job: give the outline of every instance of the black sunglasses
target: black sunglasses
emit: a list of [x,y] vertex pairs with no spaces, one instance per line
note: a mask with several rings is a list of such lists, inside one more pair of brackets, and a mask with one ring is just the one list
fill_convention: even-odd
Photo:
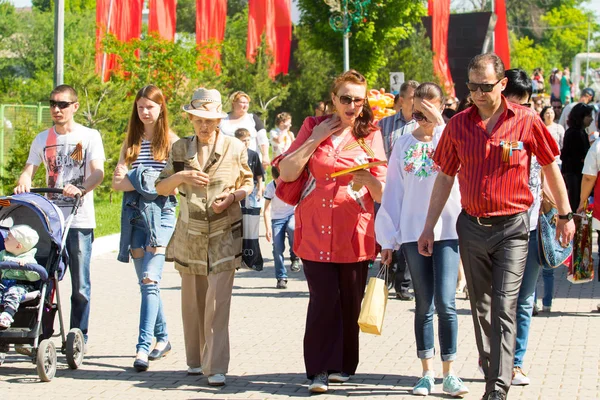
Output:
[[362,106],[365,102],[365,98],[354,98],[350,96],[345,95],[339,96],[335,95],[339,98],[341,104],[346,105],[353,103],[358,107]]
[[68,107],[77,102],[59,101],[49,100],[49,105],[51,109],[55,107],[57,107],[62,110],[68,108]]
[[503,78],[492,84],[486,83],[475,83],[467,82],[466,84],[470,92],[476,92],[479,88],[484,93],[488,93],[492,91],[495,86],[504,78]]
[[414,111],[412,114],[413,119],[414,119],[417,121],[422,121],[429,122],[426,116],[422,113],[418,111]]

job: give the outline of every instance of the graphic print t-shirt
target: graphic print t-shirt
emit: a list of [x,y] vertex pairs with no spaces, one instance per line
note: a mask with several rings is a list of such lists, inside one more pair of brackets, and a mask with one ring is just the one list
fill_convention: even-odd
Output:
[[[46,169],[46,183],[49,188],[63,188],[68,184],[81,185],[91,172],[91,161],[98,160],[102,162],[106,159],[100,134],[97,130],[90,129],[81,125],[77,124],[73,132],[64,135],[58,134],[51,128],[38,134],[32,143],[27,163],[37,166],[43,163]],[[93,191],[89,191],[84,197],[80,208],[74,218],[71,226],[75,228],[84,229],[96,228],[93,199]],[[63,212],[65,219],[71,212],[74,199],[56,194],[47,195]]]

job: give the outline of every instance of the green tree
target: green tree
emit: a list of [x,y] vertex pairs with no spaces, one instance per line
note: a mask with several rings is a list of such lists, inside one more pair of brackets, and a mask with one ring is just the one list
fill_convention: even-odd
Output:
[[177,32],[186,32],[195,34],[196,28],[196,0],[178,0],[177,4],[176,13],[176,28]]
[[570,66],[575,55],[581,52],[585,52],[587,47],[588,29],[588,24],[590,25],[591,31],[594,35],[591,40],[596,36],[600,26],[594,22],[594,15],[589,12],[585,12],[581,9],[563,4],[549,11],[541,17],[542,21],[547,24],[547,28],[544,33],[542,42],[547,49],[559,49],[559,60],[560,66]]
[[386,65],[382,68],[377,80],[372,86],[376,88],[382,87],[389,88],[389,72],[404,72],[406,80],[417,80],[418,82],[437,81],[434,76],[433,67],[433,53],[431,49],[431,43],[426,34],[425,28],[419,23],[407,39],[403,40],[396,44],[390,44],[385,49],[385,56],[388,61]]
[[[96,9],[96,0],[65,0],[65,12],[74,12],[74,13],[92,10]],[[50,11],[54,10],[54,0],[32,0],[33,8],[39,11],[44,12]]]
[[[420,17],[426,14],[423,2],[408,0],[378,0],[371,3],[368,7],[367,14],[362,22],[352,26],[350,42],[350,66],[364,74],[371,81],[376,81],[387,61],[386,58],[385,49],[390,43],[395,44],[409,37]],[[310,27],[310,42],[312,47],[324,50],[335,60],[339,71],[342,71],[342,34],[332,30],[329,24],[330,10],[328,5],[322,0],[298,0],[298,6],[302,13],[300,22],[302,26]]]

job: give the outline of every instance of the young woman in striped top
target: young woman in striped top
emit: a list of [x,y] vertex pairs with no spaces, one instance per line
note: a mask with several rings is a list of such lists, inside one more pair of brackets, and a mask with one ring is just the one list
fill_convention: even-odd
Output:
[[[147,85],[137,93],[129,123],[127,135],[113,178],[113,189],[125,192],[123,200],[121,228],[121,244],[118,260],[129,263],[129,254],[132,257],[141,291],[141,305],[138,343],[136,349],[137,353],[134,368],[139,371],[148,370],[149,360],[160,359],[170,351],[170,346],[159,286],[165,259],[165,248],[172,235],[174,227],[176,200],[174,196],[155,196],[154,182],[165,166],[172,144],[179,139],[169,128],[166,104],[163,94],[156,86]],[[156,338],[156,344],[151,353],[152,338]]]

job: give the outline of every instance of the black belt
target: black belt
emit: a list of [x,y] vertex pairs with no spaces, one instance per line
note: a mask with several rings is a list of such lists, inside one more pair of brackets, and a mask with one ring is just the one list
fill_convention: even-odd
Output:
[[482,217],[477,217],[470,215],[465,211],[463,210],[462,214],[468,218],[471,221],[476,223],[481,226],[492,226],[504,223],[524,213],[525,212],[509,215],[500,216]]

